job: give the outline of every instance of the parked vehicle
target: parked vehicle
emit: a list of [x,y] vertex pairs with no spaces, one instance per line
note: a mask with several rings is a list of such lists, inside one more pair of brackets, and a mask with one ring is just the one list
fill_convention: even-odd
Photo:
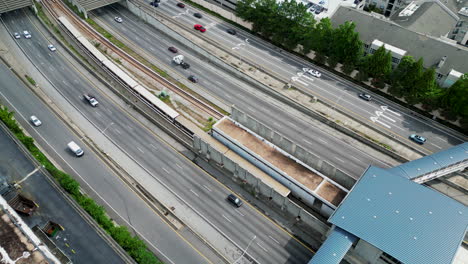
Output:
[[170,47],[167,49],[173,53],[177,53],[178,52],[177,48],[170,46],[172,47]]
[[177,3],[177,6],[180,8],[184,8],[185,6],[185,4],[181,3]]
[[55,52],[56,50],[57,49],[53,46],[55,45],[50,44],[49,43],[48,48],[50,51]]
[[237,31],[236,33],[236,30],[230,28],[226,30],[226,32],[232,35],[236,35]]
[[120,17],[115,17],[114,20],[119,23],[122,23],[123,21],[124,20]]
[[239,198],[232,194],[230,194],[227,196],[227,200],[237,207],[240,207],[243,203]]
[[186,69],[190,68],[190,65],[184,61],[184,56],[182,55],[178,55],[174,57],[173,60],[177,65],[182,65],[180,66],[184,69]]
[[196,76],[192,75],[191,74],[188,78],[191,82],[196,83],[198,82],[198,78]]
[[416,134],[413,134],[409,136],[410,139],[415,142],[422,145],[423,144],[426,142],[426,138],[423,137]]
[[30,120],[34,126],[38,127],[38,126],[42,125],[42,123],[37,117],[33,115],[33,116],[30,117]]
[[18,32],[14,32],[14,34],[13,34],[15,39],[20,39],[21,37],[21,36]]
[[98,102],[95,97],[89,94],[84,94],[83,97],[92,105],[90,106],[96,107],[98,104]]
[[23,34],[26,39],[30,39],[32,37],[30,33],[27,31],[23,31]]
[[194,27],[194,29],[199,30],[201,32],[206,32],[206,27],[205,29],[202,25],[198,24],[195,24]]
[[79,157],[83,156],[84,152],[74,141],[72,141],[67,144],[69,150],[73,152],[77,157]]
[[370,101],[372,97],[371,96],[371,95],[364,93],[359,93],[359,97],[364,100],[369,101]]

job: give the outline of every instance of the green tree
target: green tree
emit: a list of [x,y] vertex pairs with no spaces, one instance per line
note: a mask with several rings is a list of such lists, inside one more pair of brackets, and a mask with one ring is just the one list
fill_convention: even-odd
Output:
[[341,25],[337,28],[333,30],[331,46],[330,52],[329,56],[334,57],[340,62],[346,64],[357,64],[358,60],[362,57],[363,48],[362,50],[362,43],[357,32],[355,32],[355,24],[348,21]]
[[385,79],[391,71],[392,68],[391,63],[391,57],[392,59],[391,53],[384,48],[384,46],[382,46],[373,53],[375,54],[367,55],[363,60],[363,65],[361,68],[365,71],[372,77]]
[[329,18],[324,18],[307,32],[305,34],[302,44],[304,48],[304,53],[308,53],[312,50],[318,54],[325,55],[329,55],[330,50],[333,32],[333,28],[331,22]]
[[463,117],[468,118],[468,74],[465,74],[451,86],[445,92],[440,98],[440,103],[442,107],[449,110],[455,114]]

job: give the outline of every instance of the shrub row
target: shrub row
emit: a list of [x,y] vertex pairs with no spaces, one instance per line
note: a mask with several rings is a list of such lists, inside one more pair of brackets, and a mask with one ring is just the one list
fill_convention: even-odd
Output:
[[116,226],[112,220],[107,215],[104,208],[96,203],[93,199],[81,193],[79,183],[66,173],[57,169],[39,149],[34,143],[33,138],[26,136],[14,118],[14,112],[10,112],[6,106],[0,105],[0,119],[29,151],[76,201],[122,248],[127,251],[132,258],[137,262],[143,264],[162,264],[147,248],[144,242],[137,237],[131,235],[126,226]]

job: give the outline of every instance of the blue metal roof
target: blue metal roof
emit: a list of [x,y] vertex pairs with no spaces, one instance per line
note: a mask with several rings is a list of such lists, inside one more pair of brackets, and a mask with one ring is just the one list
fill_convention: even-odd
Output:
[[358,238],[351,234],[345,231],[340,228],[335,226],[334,230],[332,232],[328,237],[326,241],[322,244],[320,248],[313,257],[307,264],[339,264],[342,260],[352,245]]
[[388,169],[388,171],[395,175],[398,175],[406,178],[411,179],[415,178],[421,175],[450,165],[468,159],[468,142],[464,143],[456,146],[443,151],[426,156],[420,159],[405,163],[395,167]]
[[370,166],[328,221],[333,224],[366,241],[404,263],[418,264],[437,263],[451,263],[467,230],[468,222],[468,211],[466,206],[438,192],[402,177],[396,177],[387,170]]

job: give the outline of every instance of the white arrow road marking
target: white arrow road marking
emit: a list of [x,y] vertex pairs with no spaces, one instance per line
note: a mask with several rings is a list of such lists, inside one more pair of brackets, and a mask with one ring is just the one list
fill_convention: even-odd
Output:
[[375,123],[377,122],[390,129],[391,127],[388,125],[378,120],[378,117],[371,116],[370,119]]
[[382,116],[382,117],[386,118],[391,121],[393,122],[397,122],[396,121],[384,115],[383,112],[379,111],[375,111],[375,113],[377,116],[378,117]]
[[314,79],[308,76],[304,75],[302,77],[307,79],[313,82],[314,80]]
[[298,82],[306,86],[308,86],[308,84],[302,81],[298,80],[298,77],[294,76],[290,79],[292,79],[292,81]]
[[387,116],[382,114],[381,116],[393,122],[397,122],[395,120],[390,118]]
[[388,106],[381,106],[381,108],[383,111],[387,111],[392,113],[393,114],[398,115],[396,116],[400,116],[402,115],[398,113],[389,109]]
[[307,72],[311,69],[308,68],[302,68],[303,72]]
[[305,74],[302,72],[297,72],[297,76],[300,77],[301,77]]
[[246,43],[249,43],[249,39],[247,37],[245,40]]

